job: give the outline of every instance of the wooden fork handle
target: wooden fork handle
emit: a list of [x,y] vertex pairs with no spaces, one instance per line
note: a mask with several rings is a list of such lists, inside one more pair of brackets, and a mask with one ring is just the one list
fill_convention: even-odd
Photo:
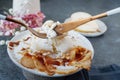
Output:
[[97,19],[104,17],[108,16],[107,15],[106,13],[104,13],[94,16],[88,18],[75,21],[71,22],[64,23],[56,26],[55,30],[57,33],[58,34],[64,34],[62,33],[66,32],[70,30],[72,30],[76,28],[81,25],[91,21]]

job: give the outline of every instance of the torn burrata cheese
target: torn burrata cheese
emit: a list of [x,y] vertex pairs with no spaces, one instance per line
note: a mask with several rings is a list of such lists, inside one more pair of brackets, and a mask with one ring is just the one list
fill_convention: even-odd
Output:
[[51,21],[53,20],[49,20],[45,22],[41,28],[42,31],[47,34],[47,38],[51,39],[52,38],[56,37],[57,35],[57,34],[54,30],[54,29],[56,26],[57,25],[61,23],[57,21],[58,22]]

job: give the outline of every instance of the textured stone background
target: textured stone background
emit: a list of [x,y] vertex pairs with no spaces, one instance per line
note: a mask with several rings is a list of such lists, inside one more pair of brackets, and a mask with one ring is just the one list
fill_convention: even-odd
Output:
[[[87,12],[93,15],[109,10],[120,6],[120,0],[41,0],[41,9],[44,14],[45,12],[46,18],[45,20],[50,19],[52,19],[56,21],[59,20],[60,22],[64,22],[64,20],[70,16],[73,12],[82,11]],[[91,42],[92,43],[95,50],[95,53],[92,65],[92,67],[94,66],[101,67],[99,66],[104,66],[112,64],[116,64],[120,65],[120,59],[119,61],[120,53],[120,18],[120,14],[116,14],[118,15],[111,16],[103,19],[100,19],[105,22],[108,27],[108,28],[107,32],[103,35],[98,37],[90,38],[88,38]],[[0,46],[0,80],[25,80],[25,79],[22,74],[20,69],[14,65],[10,59],[9,58],[6,50],[6,46]],[[0,0],[0,13],[3,13],[3,9],[8,9],[12,7],[12,0]],[[4,39],[7,40],[11,38],[12,37],[0,37],[0,40]]]

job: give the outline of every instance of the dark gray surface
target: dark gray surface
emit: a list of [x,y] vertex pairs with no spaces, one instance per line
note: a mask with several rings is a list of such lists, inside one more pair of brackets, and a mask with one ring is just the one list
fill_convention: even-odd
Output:
[[[60,22],[64,22],[64,20],[70,16],[73,12],[82,11],[87,12],[93,15],[109,10],[120,6],[120,0],[41,0],[42,12],[45,13],[46,17],[46,19],[44,20],[51,19],[52,19],[56,21],[59,20]],[[92,65],[95,66],[103,66],[111,64],[116,64],[120,65],[120,59],[119,61],[120,51],[120,18],[120,14],[116,14],[118,15],[111,16],[103,19],[100,19],[105,22],[108,27],[108,28],[107,32],[103,35],[98,37],[92,38],[87,38],[90,40],[94,47],[95,51],[95,53]],[[15,66],[9,58],[7,54],[6,47],[7,46],[0,46],[0,80],[24,80],[24,78],[19,68]],[[12,5],[11,2],[13,0],[0,0],[0,10],[4,9],[8,9],[13,6]],[[2,39],[11,39],[8,37],[0,37],[0,41]]]

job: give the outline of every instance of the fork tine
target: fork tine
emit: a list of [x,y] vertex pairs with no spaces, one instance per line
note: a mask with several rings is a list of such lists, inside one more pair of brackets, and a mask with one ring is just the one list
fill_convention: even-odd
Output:
[[48,38],[45,36],[48,36],[44,33],[40,33],[29,27],[25,24],[24,23],[14,19],[6,17],[6,20],[9,21],[17,23],[25,27],[34,35],[40,38]]

